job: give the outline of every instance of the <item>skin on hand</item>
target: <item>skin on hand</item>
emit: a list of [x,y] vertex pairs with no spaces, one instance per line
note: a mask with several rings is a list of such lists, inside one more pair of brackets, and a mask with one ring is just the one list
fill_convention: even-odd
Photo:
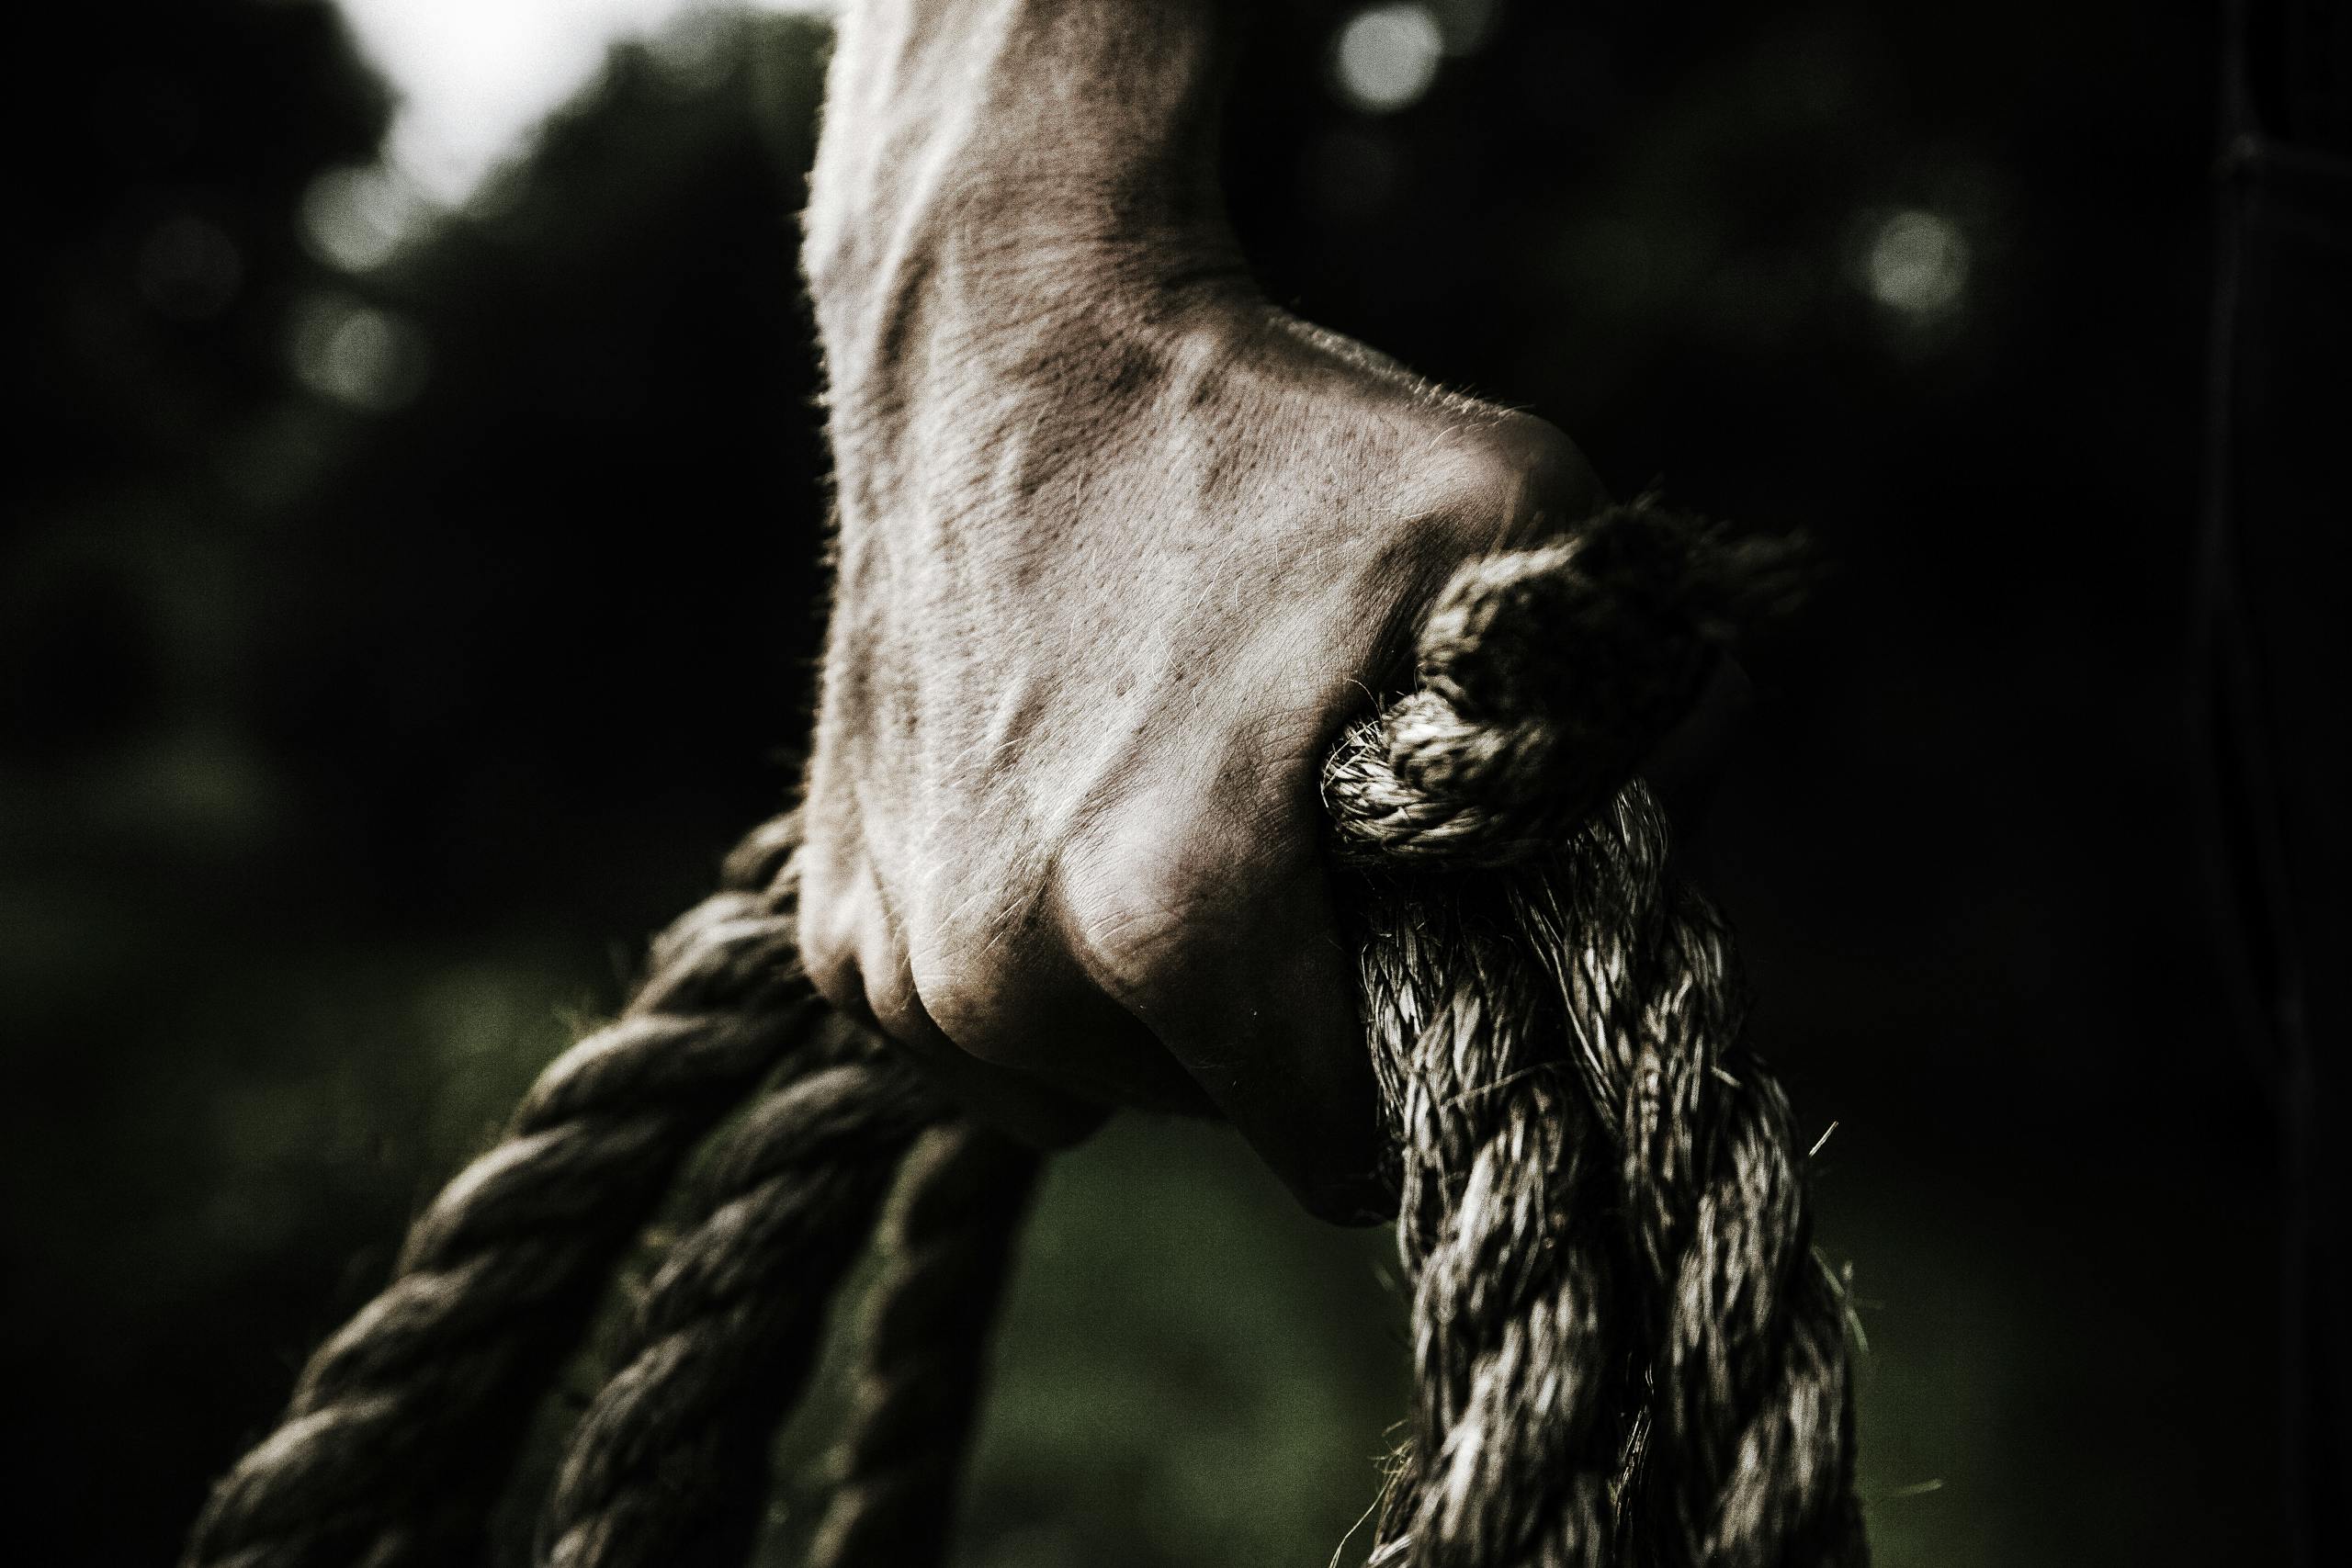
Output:
[[1570,442],[1543,422],[1434,389],[1380,355],[1266,305],[1239,271],[1209,182],[1221,18],[1216,6],[1020,1],[928,6],[876,1],[847,17],[836,54],[808,219],[808,265],[827,364],[839,509],[838,585],[807,794],[801,945],[818,987],[928,1063],[979,1114],[1046,1145],[1070,1142],[1114,1105],[1222,1111],[1317,1213],[1362,1220],[1380,1212],[1374,1088],[1323,859],[1317,774],[1338,731],[1401,678],[1414,625],[1430,597],[1465,557],[1565,527],[1600,503],[1598,485]]

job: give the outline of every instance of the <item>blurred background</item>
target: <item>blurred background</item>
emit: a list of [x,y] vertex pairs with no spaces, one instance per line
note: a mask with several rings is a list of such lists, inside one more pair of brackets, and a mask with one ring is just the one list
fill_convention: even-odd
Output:
[[[616,1005],[642,937],[700,894],[730,839],[786,797],[819,628],[822,463],[793,248],[828,30],[821,10],[641,0],[126,0],[49,9],[20,66],[17,443],[0,543],[0,1032],[15,1077],[0,1112],[8,1215],[4,1348],[22,1492],[82,1562],[166,1561],[211,1477],[271,1421],[310,1346],[380,1283],[405,1217],[472,1151],[574,1025]],[[1612,489],[1816,537],[1835,570],[1804,621],[1750,654],[1763,705],[1699,859],[1747,945],[1763,1036],[1813,1134],[1828,1251],[1851,1264],[1869,1345],[1860,1406],[1863,1488],[1882,1562],[1936,1566],[2258,1562],[2280,1555],[2275,1143],[2261,1085],[2231,1025],[2199,855],[2187,690],[2205,357],[2215,15],[2120,0],[1690,0],[1269,6],[1233,109],[1232,199],[1273,296],[1447,381],[1544,413],[1580,440]],[[1217,1129],[1124,1122],[1055,1168],[1026,1251],[962,1535],[969,1564],[1318,1564],[1370,1503],[1405,1376],[1387,1236],[1317,1228]]]

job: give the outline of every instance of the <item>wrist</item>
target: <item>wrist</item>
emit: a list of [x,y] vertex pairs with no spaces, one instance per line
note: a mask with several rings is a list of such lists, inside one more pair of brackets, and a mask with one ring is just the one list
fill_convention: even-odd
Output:
[[844,17],[829,77],[826,112],[804,222],[803,265],[825,333],[877,300],[906,298],[910,288],[944,287],[1007,310],[1045,310],[1109,295],[1138,299],[1210,280],[1230,286],[1245,276],[1216,182],[1216,121],[1222,107],[1226,19],[1220,0],[962,0],[918,22],[902,0],[865,0]]

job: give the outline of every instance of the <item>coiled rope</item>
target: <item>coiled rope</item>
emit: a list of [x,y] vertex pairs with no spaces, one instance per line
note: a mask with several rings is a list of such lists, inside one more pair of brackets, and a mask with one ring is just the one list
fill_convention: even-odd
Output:
[[[1812,1251],[1804,1156],[1782,1094],[1740,1040],[1747,999],[1721,918],[1668,872],[1666,819],[1630,770],[1691,702],[1727,638],[1787,591],[1784,558],[1641,502],[1608,512],[1562,544],[1493,556],[1459,572],[1422,628],[1416,690],[1348,732],[1326,767],[1323,796],[1355,888],[1366,1026],[1395,1152],[1399,1249],[1410,1284],[1415,1400],[1372,1554],[1376,1568],[1860,1568],[1868,1557],[1854,1496],[1851,1394],[1842,1290]],[[992,1319],[1035,1160],[954,1116],[910,1068],[815,1002],[795,953],[794,818],[767,823],[730,860],[722,890],[667,931],[623,1016],[558,1058],[528,1095],[504,1142],[458,1175],[414,1225],[392,1283],[312,1357],[282,1424],[220,1482],[194,1531],[186,1568],[379,1567],[481,1555],[486,1521],[537,1407],[576,1345],[609,1276],[695,1145],[755,1093],[695,1182],[691,1220],[645,1293],[618,1368],[579,1421],[540,1521],[538,1558],[567,1568],[741,1563],[765,1512],[769,1439],[806,1387],[831,1299],[896,1184],[851,1416],[811,1558],[823,1568],[920,1568],[941,1561]]]

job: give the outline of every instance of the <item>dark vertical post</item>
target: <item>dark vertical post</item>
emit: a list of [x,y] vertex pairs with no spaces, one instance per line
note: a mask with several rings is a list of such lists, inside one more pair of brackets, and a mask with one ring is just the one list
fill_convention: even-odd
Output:
[[2198,711],[2208,750],[2212,857],[2257,1065],[2271,1089],[2280,1134],[2283,1450],[2292,1561],[2305,1566],[2352,1561],[2345,1419],[2352,1405],[2346,1227],[2352,1215],[2346,1079],[2352,1058],[2344,976],[2352,932],[2352,694],[2346,688],[2352,446],[2352,6],[2340,0],[2226,0],[2211,350],[2209,467],[2199,599]]

